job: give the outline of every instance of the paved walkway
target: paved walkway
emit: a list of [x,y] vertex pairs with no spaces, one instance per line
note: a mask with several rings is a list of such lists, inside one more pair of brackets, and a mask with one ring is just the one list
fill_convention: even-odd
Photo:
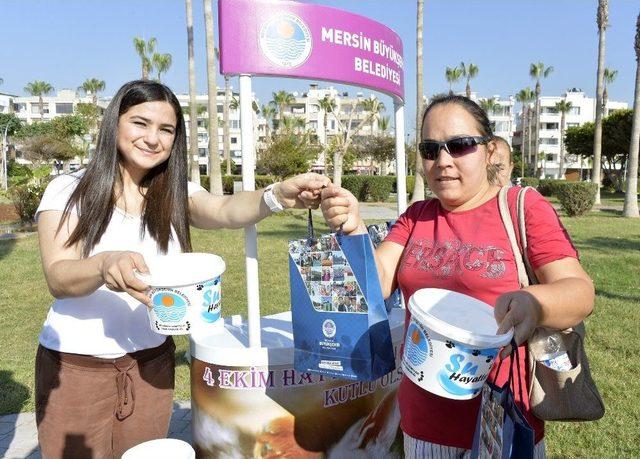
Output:
[[[0,416],[0,457],[8,459],[40,459],[41,457],[37,440],[37,433],[35,419],[35,413],[20,413]],[[190,401],[183,401],[181,402],[174,402],[174,409],[170,425],[168,437],[180,439],[191,443],[191,405]]]

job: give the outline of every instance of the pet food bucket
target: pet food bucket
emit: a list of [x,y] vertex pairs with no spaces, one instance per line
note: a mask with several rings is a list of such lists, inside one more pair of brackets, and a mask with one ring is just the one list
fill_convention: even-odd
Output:
[[427,391],[446,398],[462,400],[472,398],[479,394],[500,348],[508,344],[512,337],[512,331],[496,336],[498,326],[494,318],[493,308],[485,303],[466,295],[442,289],[422,289],[415,292],[409,300],[408,306],[411,313],[411,318],[405,338],[402,365],[404,374],[417,385]]
[[220,256],[204,253],[185,253],[173,255],[161,256],[145,259],[151,273],[137,275],[151,287],[149,294],[153,306],[149,311],[150,326],[157,333],[167,335],[179,335],[217,330],[221,324],[221,276],[225,269],[225,264]]

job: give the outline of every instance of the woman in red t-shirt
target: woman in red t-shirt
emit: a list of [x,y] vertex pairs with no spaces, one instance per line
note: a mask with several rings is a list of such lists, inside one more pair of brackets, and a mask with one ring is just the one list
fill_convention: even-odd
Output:
[[[416,202],[401,216],[375,254],[383,294],[387,297],[399,286],[406,301],[416,290],[427,287],[447,289],[469,295],[494,306],[500,334],[514,328],[514,340],[523,348],[537,326],[562,329],[575,325],[591,313],[594,301],[594,289],[591,279],[579,263],[577,253],[553,208],[538,192],[527,192],[525,203],[526,230],[529,243],[528,256],[541,284],[519,289],[516,265],[507,234],[500,216],[497,199],[499,188],[495,179],[497,170],[492,157],[496,147],[487,115],[477,104],[465,97],[451,95],[433,100],[424,113],[419,149],[427,182],[437,199]],[[466,457],[471,447],[480,399],[454,400],[443,398],[421,389],[407,378],[403,378],[398,394],[406,457]],[[322,210],[331,228],[342,228],[346,234],[365,234],[366,227],[359,213],[357,199],[344,188],[329,186],[322,194]],[[516,393],[516,399],[536,433],[536,457],[544,457],[544,423],[531,414],[528,400],[520,400]],[[506,382],[509,365],[506,361],[497,379],[498,385]],[[513,188],[507,193],[511,208],[515,208],[517,189]],[[526,368],[524,349],[520,349],[521,368]],[[531,375],[525,374],[520,383],[527,384]],[[411,318],[407,309],[406,325]]]

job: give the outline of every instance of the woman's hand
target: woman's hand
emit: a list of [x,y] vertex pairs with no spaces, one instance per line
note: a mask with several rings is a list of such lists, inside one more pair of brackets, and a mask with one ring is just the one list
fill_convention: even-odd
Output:
[[286,180],[276,185],[274,192],[276,199],[286,208],[299,208],[297,209],[311,208],[315,209],[319,207],[320,203],[320,191],[331,183],[329,178],[319,174],[313,173],[307,173],[299,175]]
[[343,188],[331,185],[322,191],[322,199],[321,206],[324,218],[331,229],[335,231],[341,228],[345,234],[350,234],[357,231],[362,234],[366,233],[366,227],[359,213],[359,207],[357,199],[347,190]]
[[104,252],[100,267],[100,271],[106,287],[110,290],[118,292],[125,292],[148,307],[151,307],[150,299],[147,294],[150,287],[135,275],[134,270],[147,275],[149,271],[143,257],[140,253],[134,252],[114,251],[114,252]]
[[[497,334],[502,334],[508,332],[512,327],[514,331],[513,338],[518,345],[529,339],[532,335],[535,329],[540,324],[542,313],[542,309],[540,304],[533,295],[525,290],[519,290],[505,293],[498,297],[494,309],[494,316],[499,325]],[[511,345],[507,345],[500,354],[502,358],[509,356],[512,350]]]

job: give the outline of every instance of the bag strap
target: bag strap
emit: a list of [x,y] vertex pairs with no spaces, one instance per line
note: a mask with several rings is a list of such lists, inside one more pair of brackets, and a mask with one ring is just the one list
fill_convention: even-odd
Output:
[[525,211],[524,201],[526,193],[532,187],[528,186],[520,189],[517,198],[516,211],[518,220],[520,240],[520,246],[522,249],[522,257],[524,262],[524,266],[526,270],[530,284],[540,284],[530,262],[527,249],[528,247],[528,243],[526,230]]
[[[527,270],[524,262],[521,250],[516,237],[514,225],[509,208],[508,201],[508,186],[505,186],[500,189],[498,196],[499,211],[509,239],[517,268],[518,276],[518,280],[521,288],[528,286],[530,283]],[[518,208],[518,217],[522,228],[524,225],[524,211],[520,212]],[[527,188],[523,188],[519,193],[518,199],[520,196],[520,192],[524,198],[524,192]],[[522,230],[520,230],[520,234],[522,235]]]

